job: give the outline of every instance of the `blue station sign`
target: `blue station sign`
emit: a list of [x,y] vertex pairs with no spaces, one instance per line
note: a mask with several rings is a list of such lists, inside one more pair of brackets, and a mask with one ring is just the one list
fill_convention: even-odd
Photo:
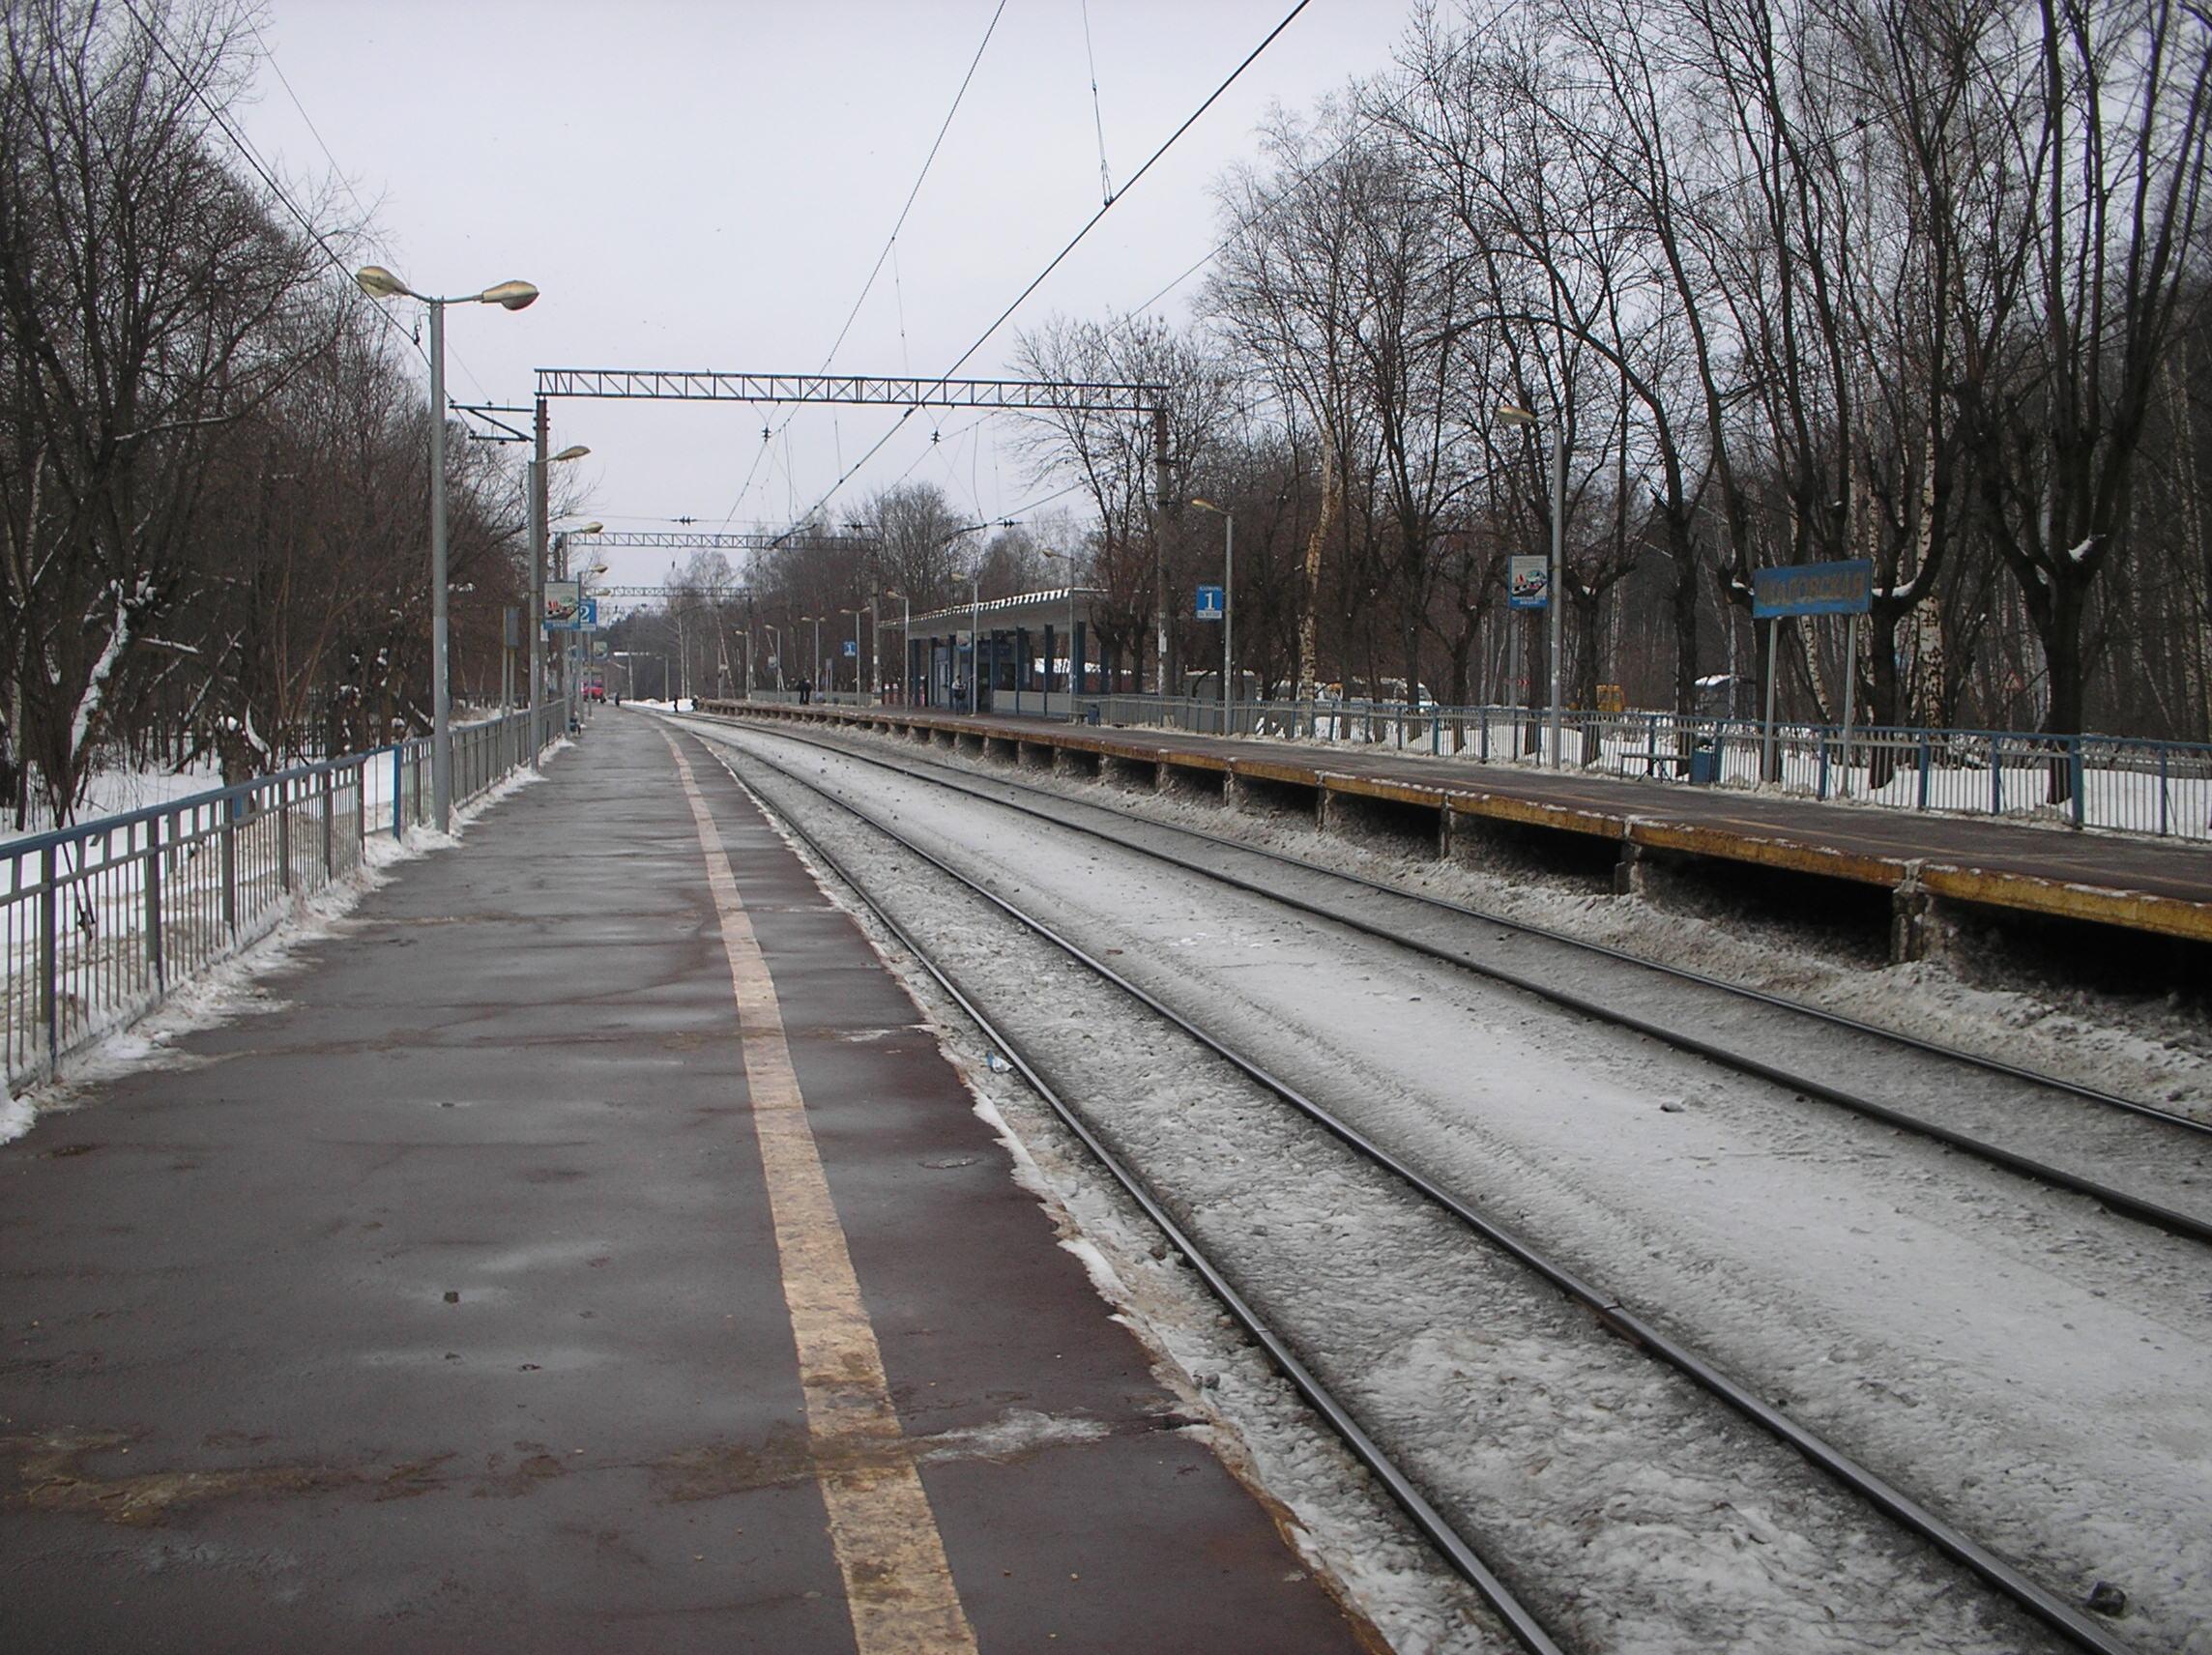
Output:
[[1194,616],[1197,620],[1219,621],[1223,619],[1225,610],[1224,590],[1221,586],[1202,585],[1196,588]]
[[1768,619],[1811,615],[1860,615],[1870,611],[1873,592],[1873,561],[1863,559],[1759,569],[1754,572],[1754,619]]

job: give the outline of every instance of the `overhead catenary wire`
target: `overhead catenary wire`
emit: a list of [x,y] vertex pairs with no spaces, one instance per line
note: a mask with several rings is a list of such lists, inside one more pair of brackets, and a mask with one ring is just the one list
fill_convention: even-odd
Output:
[[[938,377],[936,384],[943,386],[997,333],[1102,220],[1254,63],[1312,2],[1297,0],[1291,10],[1163,142],[1131,176],[1120,193],[1100,206],[1014,299]],[[921,405],[907,407],[881,439],[839,476],[807,511],[808,516],[827,503],[882,450]]]
[[[291,197],[244,134],[227,118],[206,91],[200,78],[189,73],[156,25],[138,8],[135,0],[122,0],[123,8],[207,113],[209,120],[322,253],[327,262],[351,285],[354,274],[311,218]],[[371,310],[385,327],[405,340],[427,363],[427,353],[417,334],[383,305],[371,305]],[[448,358],[482,393],[482,386],[459,356],[449,348]],[[294,95],[293,101],[327,158],[332,154]],[[285,79],[256,29],[253,36],[281,83]],[[353,194],[350,184],[345,184],[335,158],[330,159],[348,193]]]
[[[896,219],[845,320],[817,371],[828,372],[888,260],[893,257],[896,242],[967,94],[1005,8],[1006,0],[1000,0],[979,43]],[[750,490],[758,465],[758,456],[725,520],[733,519]],[[905,338],[902,300],[900,325],[903,353]],[[786,415],[783,424],[787,428],[796,414]]]
[[1099,160],[1101,197],[1104,204],[1111,205],[1115,194],[1107,157],[1106,144],[1103,133],[1102,109],[1095,59],[1088,13],[1088,0],[1080,0],[1081,18],[1088,64]]

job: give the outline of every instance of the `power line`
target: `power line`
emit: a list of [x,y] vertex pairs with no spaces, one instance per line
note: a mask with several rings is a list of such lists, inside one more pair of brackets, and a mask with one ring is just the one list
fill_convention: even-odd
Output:
[[[134,0],[121,0],[125,10],[207,113],[213,123],[280,204],[284,206],[334,269],[351,283],[354,276],[319,229],[286,192],[240,131],[233,128],[203,89],[199,79],[187,72],[157,28],[138,10]],[[418,354],[426,356],[419,340],[380,305],[371,309],[387,326],[408,340]]]
[[[938,378],[942,384],[966,363],[1040,286],[1115,206],[1120,202],[1246,71],[1310,4],[1310,0],[1296,0],[1296,4],[1131,176],[1119,194],[1105,202],[1021,292]],[[886,434],[833,482],[807,512],[820,508],[887,444],[917,408],[908,408]]]
[[[849,314],[824,359],[820,371],[827,373],[888,260],[892,257],[896,241],[957,113],[1005,7],[1006,0],[1000,0],[928,152],[907,198]],[[758,466],[758,455],[728,516],[734,517],[750,491]],[[795,414],[785,416],[784,428],[796,418]],[[902,302],[901,339],[905,338]]]
[[1289,13],[1131,176],[1119,194],[1104,203],[1048,264],[940,377],[950,378],[1037,289],[1111,210],[1120,202],[1310,4],[1312,0],[1297,0]]
[[825,358],[821,371],[827,371],[842,344],[891,251],[961,104],[1005,7],[1006,0],[1000,1],[926,157],[908,197],[852,309]]

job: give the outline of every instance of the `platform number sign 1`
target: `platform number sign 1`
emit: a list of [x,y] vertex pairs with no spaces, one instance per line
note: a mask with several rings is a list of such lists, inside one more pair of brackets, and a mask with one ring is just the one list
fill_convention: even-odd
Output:
[[1217,585],[1201,585],[1196,588],[1194,618],[1203,621],[1221,621],[1224,617],[1224,589]]

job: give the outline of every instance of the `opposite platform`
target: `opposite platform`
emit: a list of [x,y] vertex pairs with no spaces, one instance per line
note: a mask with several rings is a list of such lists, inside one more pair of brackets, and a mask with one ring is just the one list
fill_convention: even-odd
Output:
[[1434,810],[1446,843],[1454,823],[1530,829],[1616,844],[1625,864],[1647,853],[1768,868],[1894,892],[2212,944],[2212,851],[2203,845],[1806,799],[1732,788],[1704,788],[1395,751],[1386,746],[1229,738],[1144,728],[1090,727],[1041,719],[951,714],[924,709],[703,702],[724,715],[855,725],[982,745],[998,742],[1159,769],[1294,790],[1324,805],[1332,796]]
[[1368,1643],[1202,1441],[1027,1193],[902,989],[722,769],[653,721],[614,716],[446,851],[408,866],[271,986],[273,1007],[180,1041],[181,1064],[113,1082],[0,1153],[0,1648],[165,1650],[1353,1650]]

